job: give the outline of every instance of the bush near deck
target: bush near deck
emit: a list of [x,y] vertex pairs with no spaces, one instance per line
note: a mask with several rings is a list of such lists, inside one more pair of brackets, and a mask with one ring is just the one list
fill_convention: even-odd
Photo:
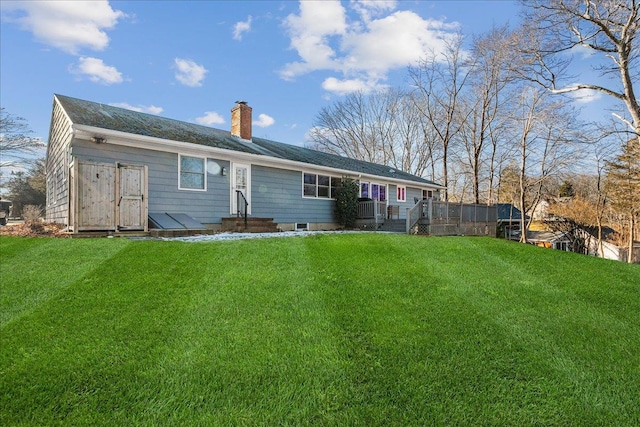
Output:
[[372,233],[224,242],[196,243],[115,239],[39,239],[0,237],[0,425],[497,425],[636,425],[640,419],[640,267],[487,238],[430,238]]

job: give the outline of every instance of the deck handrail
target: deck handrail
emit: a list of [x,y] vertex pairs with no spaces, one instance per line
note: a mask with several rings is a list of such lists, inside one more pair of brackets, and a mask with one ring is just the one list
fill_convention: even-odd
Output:
[[358,202],[357,211],[357,219],[375,219],[377,223],[379,221],[383,221],[386,215],[386,202],[373,200],[364,200]]
[[[243,215],[245,229],[247,227],[248,221],[248,206],[249,204],[244,194],[241,190],[235,190],[236,192],[237,204],[236,202],[237,210],[236,214],[239,219]],[[241,210],[241,201],[243,202],[242,207],[242,213]]]
[[429,201],[425,200],[420,200],[411,208],[407,208],[406,225],[406,232],[409,233],[412,228],[418,223],[425,213],[424,205]]

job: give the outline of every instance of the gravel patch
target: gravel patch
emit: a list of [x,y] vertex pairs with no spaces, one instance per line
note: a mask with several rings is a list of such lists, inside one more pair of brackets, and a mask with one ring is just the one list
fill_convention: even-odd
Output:
[[236,233],[226,232],[210,235],[202,235],[179,237],[163,237],[159,240],[170,241],[197,242],[226,241],[248,239],[280,238],[293,237],[305,237],[323,234],[344,234],[367,233],[371,233],[371,231],[349,230],[341,230],[339,231],[290,231],[271,233]]

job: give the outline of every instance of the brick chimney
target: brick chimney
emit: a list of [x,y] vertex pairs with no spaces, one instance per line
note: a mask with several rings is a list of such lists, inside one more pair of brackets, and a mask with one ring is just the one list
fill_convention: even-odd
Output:
[[232,115],[231,118],[231,132],[232,136],[235,136],[245,140],[251,140],[252,136],[252,108],[244,101],[236,101],[236,105],[231,110]]

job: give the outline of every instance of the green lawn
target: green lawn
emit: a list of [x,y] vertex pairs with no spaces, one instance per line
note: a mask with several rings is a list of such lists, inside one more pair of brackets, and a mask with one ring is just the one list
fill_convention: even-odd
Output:
[[35,239],[0,237],[0,425],[101,425],[110,426],[143,425],[205,426],[228,425],[363,425],[631,426],[640,424],[640,267],[487,238],[435,238],[382,234],[348,234],[225,242],[194,243],[116,239]]

